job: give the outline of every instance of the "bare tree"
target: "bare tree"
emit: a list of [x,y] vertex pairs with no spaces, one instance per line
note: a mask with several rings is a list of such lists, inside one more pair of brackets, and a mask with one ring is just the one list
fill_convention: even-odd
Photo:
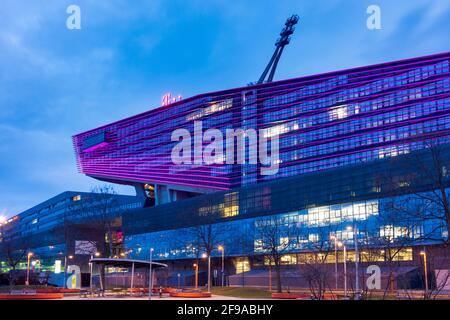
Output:
[[9,281],[10,285],[14,285],[15,280],[14,276],[14,272],[20,262],[24,261],[24,259],[27,255],[29,248],[27,244],[27,240],[25,237],[23,238],[8,240],[3,239],[0,243],[0,256],[5,258],[8,266],[13,272],[9,271]]
[[[98,244],[96,240],[99,237],[94,233],[96,233],[95,229],[90,229],[82,228],[81,224],[86,222],[79,219],[88,208],[82,201],[77,201],[71,203],[64,211],[59,220],[59,225],[58,232],[62,233],[65,245],[64,256],[64,287],[68,286],[66,282],[68,264],[71,255],[77,253],[77,240],[81,240],[85,243],[87,243],[87,247],[96,249]],[[71,241],[75,248],[74,252],[70,253]]]
[[[398,259],[398,254],[407,246],[430,243],[443,245],[444,253],[450,244],[449,232],[450,228],[450,195],[448,191],[450,184],[450,150],[448,145],[442,145],[437,139],[427,141],[425,150],[393,159],[390,161],[405,170],[403,174],[390,175],[383,177],[385,191],[391,197],[384,200],[385,212],[391,212],[390,216],[380,217],[385,219],[383,226],[391,226],[394,230],[403,228],[402,233],[409,233],[400,237],[394,235],[377,238],[378,245],[386,248],[385,259],[391,276]],[[431,251],[428,257],[430,261],[437,257],[433,257],[434,251]],[[387,287],[385,291],[386,297]]]
[[288,215],[284,217],[273,217],[265,218],[255,221],[255,252],[264,253],[269,259],[269,263],[274,265],[276,276],[277,292],[282,293],[282,271],[281,267],[283,255],[295,248],[298,242],[298,229],[296,223],[290,223]]
[[[402,213],[391,209],[390,203],[387,203],[387,207],[383,208],[376,217],[372,217],[371,221],[360,227],[360,234],[364,237],[359,241],[361,256],[364,263],[371,263],[382,262],[387,271],[386,283],[383,289],[383,299],[387,298],[389,292],[393,290],[394,285],[401,262],[401,256],[406,250],[410,250],[411,246],[417,243],[417,239],[414,234],[415,226],[408,214]],[[363,295],[368,295],[367,287],[363,292]]]
[[106,238],[105,253],[109,258],[116,254],[113,241],[115,228],[118,224],[117,220],[120,216],[120,204],[116,196],[117,194],[113,187],[105,184],[104,186],[96,187],[92,189],[90,194],[82,195],[81,201],[74,202],[70,208],[69,213],[66,217],[65,225],[69,228],[71,228],[78,224],[85,225],[94,230],[100,230],[105,237]]
[[405,219],[414,224],[422,224],[428,222],[432,222],[431,228],[426,232],[422,232],[420,239],[450,244],[449,232],[450,228],[450,195],[447,189],[450,185],[450,151],[448,146],[438,144],[434,139],[426,142],[427,147],[425,151],[419,154],[408,155],[406,159],[394,159],[393,162],[402,161],[408,173],[402,176],[391,177],[387,179],[388,193],[393,196],[389,204],[391,210],[395,212]]
[[[225,223],[213,223],[213,219],[207,219],[206,224],[199,225],[188,229],[187,232],[193,240],[194,252],[197,258],[197,263],[202,254],[204,254],[208,257],[211,257],[214,251],[218,249],[219,245],[224,245],[226,237],[230,232],[230,226]],[[207,280],[211,282],[211,279]]]
[[327,289],[332,290],[329,282],[331,269],[328,264],[330,256],[334,250],[334,242],[330,241],[330,236],[335,234],[336,228],[332,226],[321,226],[316,229],[317,240],[310,243],[309,252],[300,256],[304,258],[299,261],[300,272],[301,276],[305,279],[308,284],[312,297],[317,300],[323,300]]

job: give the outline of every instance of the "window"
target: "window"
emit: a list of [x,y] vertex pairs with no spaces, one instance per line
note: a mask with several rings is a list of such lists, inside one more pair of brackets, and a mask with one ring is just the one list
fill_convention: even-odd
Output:
[[234,192],[225,195],[223,217],[228,218],[226,217],[231,217],[239,215],[239,196],[238,192]]
[[405,248],[403,249],[391,249],[390,251],[390,255],[393,261],[412,261],[413,259],[413,249],[411,248]]
[[338,106],[333,109],[329,112],[330,116],[330,120],[336,120],[343,119],[347,117],[348,117],[348,109],[347,105],[341,105],[343,106]]
[[250,265],[248,258],[239,258],[234,261],[234,262],[236,270],[236,274],[241,274],[239,273],[247,272],[251,270]]
[[319,235],[317,234],[309,234],[308,240],[310,241],[308,242],[314,243],[319,241]]

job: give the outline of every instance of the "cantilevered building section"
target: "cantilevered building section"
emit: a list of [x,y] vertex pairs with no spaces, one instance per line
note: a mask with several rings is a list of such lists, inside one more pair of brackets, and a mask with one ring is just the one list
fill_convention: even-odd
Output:
[[[369,162],[413,152],[424,148],[429,139],[442,143],[450,143],[450,81],[449,70],[450,52],[430,56],[263,84],[199,95],[76,135],[73,139],[79,169],[82,173],[101,180],[133,185],[152,194],[162,202],[168,202],[198,194],[241,187],[276,179]],[[260,175],[260,165],[173,165],[170,152],[176,143],[171,141],[171,135],[174,130],[184,128],[193,133],[194,121],[203,121],[203,131],[211,128],[218,129],[223,132],[227,129],[264,129],[268,137],[277,134],[280,138],[280,151],[279,172],[274,175]]]

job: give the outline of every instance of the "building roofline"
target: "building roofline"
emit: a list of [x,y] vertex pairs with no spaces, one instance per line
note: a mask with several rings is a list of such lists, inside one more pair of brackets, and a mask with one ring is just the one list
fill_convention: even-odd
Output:
[[[9,219],[11,219],[17,216],[22,216],[33,212],[34,211],[47,206],[48,205],[54,202],[59,198],[64,198],[77,195],[82,195],[99,194],[94,192],[72,191],[64,191],[60,193],[35,205],[23,211],[8,218]],[[111,195],[116,196],[122,198],[138,198],[137,196],[127,195],[117,194],[113,194]]]
[[450,51],[435,54],[386,62],[364,66],[362,66],[332,71],[323,73],[304,76],[271,82],[269,83],[257,84],[249,86],[245,86],[229,89],[209,92],[196,95],[175,102],[166,106],[161,106],[127,117],[123,119],[111,122],[92,129],[87,130],[73,135],[72,138],[82,135],[116,124],[127,121],[167,109],[172,108],[176,106],[212,95],[224,94],[238,92],[245,89],[252,90],[260,88],[267,88],[284,84],[288,84],[294,82],[312,80],[343,74],[365,70],[369,70],[384,67],[393,66],[399,64],[424,61],[432,59],[450,57]]

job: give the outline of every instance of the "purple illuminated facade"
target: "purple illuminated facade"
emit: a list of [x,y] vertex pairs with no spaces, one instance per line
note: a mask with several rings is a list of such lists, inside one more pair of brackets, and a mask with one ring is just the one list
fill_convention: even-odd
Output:
[[[134,185],[165,185],[175,189],[189,188],[201,192],[230,189],[279,178],[293,176],[400,155],[424,148],[424,144],[429,138],[447,144],[450,140],[450,79],[449,70],[450,52],[435,55],[264,84],[199,95],[73,136],[73,141],[80,172],[98,179]],[[184,128],[192,132],[194,121],[203,121],[203,130],[214,128],[223,132],[227,129],[266,129],[268,135],[279,134],[280,152],[279,171],[276,175],[262,176],[257,165],[216,165],[210,166],[174,165],[171,160],[171,151],[176,142],[170,141],[173,130]]]

